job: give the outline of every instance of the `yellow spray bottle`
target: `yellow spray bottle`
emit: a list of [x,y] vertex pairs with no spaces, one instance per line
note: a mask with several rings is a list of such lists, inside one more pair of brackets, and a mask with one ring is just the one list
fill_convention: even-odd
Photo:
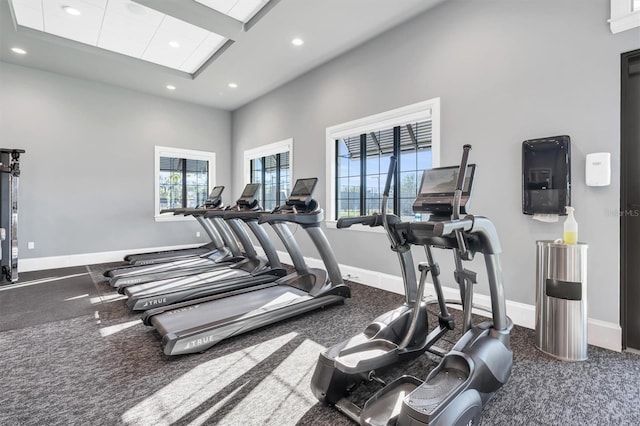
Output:
[[565,244],[576,244],[578,240],[578,225],[575,219],[574,214],[574,208],[570,206],[565,207],[568,216],[564,224],[564,230],[563,239]]

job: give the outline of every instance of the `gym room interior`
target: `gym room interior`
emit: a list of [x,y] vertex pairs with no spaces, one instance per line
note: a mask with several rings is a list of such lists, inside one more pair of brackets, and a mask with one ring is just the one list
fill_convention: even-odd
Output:
[[6,425],[352,425],[631,425],[640,423],[640,190],[640,0],[0,0],[0,366],[0,423]]

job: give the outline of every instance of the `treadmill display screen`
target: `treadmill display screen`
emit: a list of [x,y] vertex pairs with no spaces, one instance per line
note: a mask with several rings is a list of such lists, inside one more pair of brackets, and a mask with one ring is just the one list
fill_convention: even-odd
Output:
[[306,197],[311,196],[317,182],[318,178],[307,178],[305,179],[298,179],[295,184],[293,189],[290,195],[291,198],[296,197]]
[[[456,187],[459,170],[459,166],[430,169],[424,171],[419,193],[420,197],[437,196],[442,197],[449,196],[453,197]],[[463,187],[463,195],[469,195],[475,170],[475,164],[467,165],[467,170]]]
[[260,184],[258,183],[251,183],[246,185],[244,190],[240,198],[245,199],[253,199],[255,198],[259,188],[260,188]]
[[225,187],[223,186],[218,186],[214,187],[208,197],[210,199],[215,199],[220,197]]

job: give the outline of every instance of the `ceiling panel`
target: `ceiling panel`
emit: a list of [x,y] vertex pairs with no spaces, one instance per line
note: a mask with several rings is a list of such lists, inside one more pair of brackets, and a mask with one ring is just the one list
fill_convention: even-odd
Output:
[[237,4],[239,0],[195,0],[195,1],[220,12],[226,14]]
[[270,1],[268,0],[194,0],[200,3],[219,12],[223,13],[241,22],[247,22],[261,9]]
[[209,56],[207,52],[217,52],[224,44],[228,39],[213,33],[209,33],[207,37],[193,52],[181,66],[180,69],[185,72],[192,73],[199,69],[210,56]]
[[[204,41],[207,38],[208,32],[204,30],[178,20],[169,16],[165,16],[157,31],[142,56],[143,59],[180,70],[182,65],[190,56]],[[172,47],[169,43],[177,43],[177,47]]]
[[[98,40],[105,10],[106,4],[106,0],[98,2],[96,1],[91,2],[78,0],[47,0],[42,2],[43,6],[44,26],[44,31],[54,35],[70,39],[95,46]],[[62,7],[71,6],[82,13],[78,16],[73,16],[67,13]]]
[[44,26],[42,12],[42,1],[22,0],[13,0],[14,13],[22,18],[20,24],[26,27],[35,29],[40,31],[44,31]]
[[126,1],[112,1],[108,3],[100,36],[98,43],[98,47],[135,57],[140,58],[163,20],[164,15],[151,9]]
[[[226,38],[129,0],[11,0],[16,18],[19,25],[140,59],[192,74],[226,42]],[[68,14],[64,8],[68,6],[77,9],[80,14],[76,16]],[[252,4],[258,0],[247,0]]]

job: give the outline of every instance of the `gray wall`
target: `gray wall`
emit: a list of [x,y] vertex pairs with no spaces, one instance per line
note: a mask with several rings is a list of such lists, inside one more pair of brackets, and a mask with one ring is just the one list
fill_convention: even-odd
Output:
[[[154,217],[154,145],[216,152],[216,183],[229,185],[231,173],[230,158],[230,113],[32,69],[0,62],[0,133],[3,147],[26,149],[21,166],[19,210],[20,257],[27,258],[79,254],[204,242],[204,235],[196,239],[195,232],[201,228],[195,221],[174,223],[155,223]],[[35,250],[27,250],[27,241],[35,241]]]
[[[489,217],[496,223],[504,251],[502,260],[507,299],[534,305],[535,301],[535,241],[562,237],[562,223],[544,225],[521,213],[521,141],[533,138],[566,134],[572,136],[573,202],[580,227],[580,240],[589,243],[589,313],[592,318],[617,323],[619,318],[619,180],[620,54],[640,47],[640,29],[612,35],[608,28],[609,0],[449,1],[289,83],[233,113],[233,182],[241,185],[243,150],[294,137],[294,177],[319,176],[321,181],[314,195],[326,206],[325,129],[330,126],[435,97],[441,97],[442,165],[457,164],[463,143],[473,143],[472,160],[480,166],[472,212]],[[327,234],[341,263],[362,268],[399,275],[395,256],[389,251],[386,236],[351,231],[327,229]],[[604,188],[585,187],[584,179],[585,154],[598,151],[612,152],[612,185]],[[307,256],[316,256],[307,241],[303,246]],[[486,286],[480,285],[479,290],[486,293]],[[475,270],[483,267],[476,261]]]

